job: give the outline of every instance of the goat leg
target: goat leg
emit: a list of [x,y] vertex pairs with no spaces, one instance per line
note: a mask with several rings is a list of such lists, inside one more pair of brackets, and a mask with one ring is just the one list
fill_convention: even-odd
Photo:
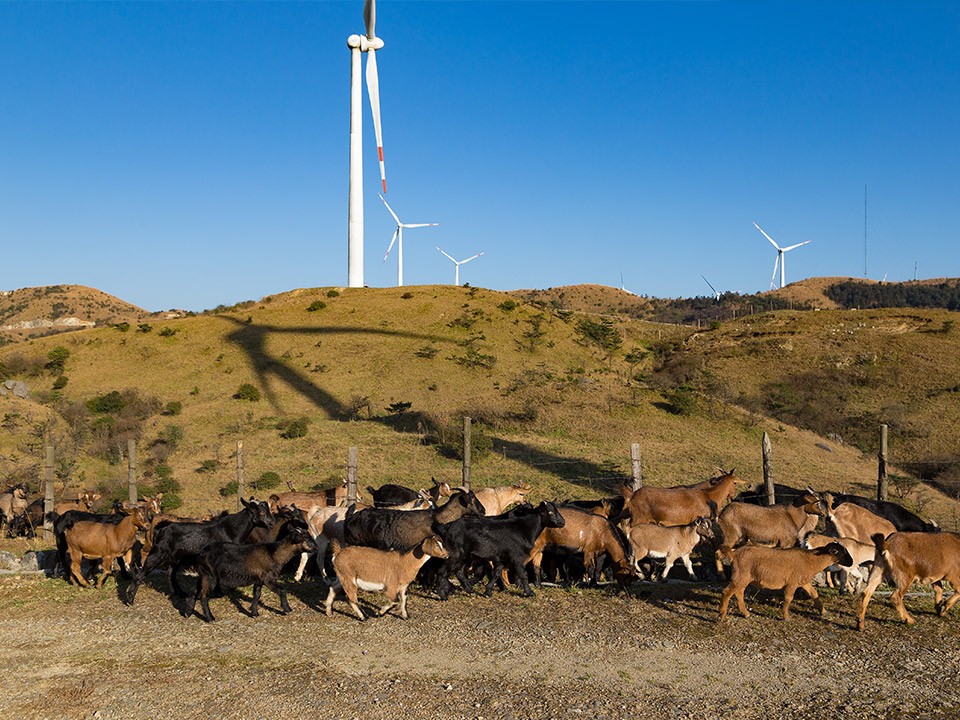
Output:
[[206,622],[213,622],[214,618],[210,610],[209,604],[210,578],[206,575],[202,575],[199,582],[199,594],[203,613],[203,617]]
[[253,586],[253,596],[249,612],[252,617],[256,617],[260,615],[258,609],[263,583],[260,581],[256,581]]
[[514,565],[515,574],[519,583],[523,590],[523,595],[526,597],[531,597],[535,595],[534,591],[530,587],[525,567],[524,567],[523,563],[518,561]]
[[278,581],[265,581],[265,583],[269,589],[275,593],[280,599],[282,613],[285,614],[292,612],[292,609],[288,602],[287,594],[283,586]]

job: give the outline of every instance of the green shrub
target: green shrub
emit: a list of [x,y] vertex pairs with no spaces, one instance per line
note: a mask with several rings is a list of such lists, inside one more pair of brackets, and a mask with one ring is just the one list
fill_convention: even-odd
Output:
[[242,383],[234,395],[234,399],[245,400],[253,402],[259,401],[261,398],[261,393],[255,386],[249,383]]
[[112,326],[121,332],[128,332],[131,326],[129,322],[120,322],[122,323],[117,323]]
[[113,391],[96,397],[86,402],[87,408],[92,412],[101,414],[118,413],[124,409],[125,403],[123,396],[119,391]]
[[170,327],[163,327],[158,333],[159,336],[164,337],[171,337],[175,335],[180,330]]
[[152,331],[152,325],[146,323],[142,323],[138,325],[137,332],[142,333],[148,333]]
[[44,367],[52,374],[62,375],[64,371],[66,362],[70,355],[70,351],[66,348],[61,346],[57,346],[50,350],[47,355],[47,362]]
[[60,374],[55,380],[53,384],[53,390],[59,390],[65,387],[68,382],[68,378],[64,375]]
[[340,292],[335,289],[331,289],[327,291],[326,296],[329,298],[335,298],[340,296]]
[[251,487],[256,490],[268,490],[277,487],[281,481],[280,475],[277,473],[272,471],[268,471],[261,474],[258,479],[251,483]]
[[313,312],[321,310],[326,307],[326,303],[320,300],[316,300],[310,304],[307,308],[307,312]]
[[221,497],[227,497],[232,496],[237,494],[239,490],[239,485],[238,481],[234,480],[229,482],[224,486],[219,489],[219,493]]
[[167,403],[162,412],[162,414],[168,416],[172,416],[179,415],[182,411],[182,402],[178,401],[171,401]]
[[286,439],[293,439],[303,437],[307,435],[308,425],[308,418],[304,417],[299,418],[284,420],[278,423],[277,427],[280,431],[280,437]]
[[519,303],[511,299],[508,299],[501,303],[497,307],[505,312],[511,312],[519,306]]
[[202,474],[214,472],[219,468],[219,462],[215,459],[206,459],[201,461],[200,465],[197,470],[198,473]]
[[431,359],[435,357],[439,351],[439,349],[433,346],[428,345],[422,347],[417,351],[415,353],[416,356],[422,358]]
[[663,393],[667,403],[667,409],[674,414],[684,416],[692,415],[696,411],[697,403],[696,396],[693,390],[687,386],[682,385]]
[[621,347],[623,339],[620,331],[615,328],[610,318],[601,318],[599,322],[584,318],[578,321],[576,328],[578,334],[587,341],[597,345],[608,352],[613,352]]

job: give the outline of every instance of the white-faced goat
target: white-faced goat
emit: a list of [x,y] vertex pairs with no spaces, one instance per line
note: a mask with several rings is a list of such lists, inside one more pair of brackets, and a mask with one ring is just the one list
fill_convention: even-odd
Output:
[[790,620],[789,608],[797,589],[802,588],[812,598],[819,613],[823,614],[823,605],[812,583],[813,577],[832,564],[851,565],[853,561],[846,549],[838,543],[832,543],[824,547],[813,550],[798,548],[783,549],[748,545],[726,552],[732,561],[732,579],[722,593],[720,608],[719,621],[725,622],[731,597],[736,596],[738,607],[745,618],[749,616],[744,600],[744,592],[751,583],[765,589],[784,589],[783,620]]
[[384,615],[399,602],[400,613],[403,620],[408,618],[406,607],[406,590],[424,564],[432,557],[443,559],[449,557],[441,539],[431,534],[412,549],[406,552],[380,550],[375,548],[356,546],[341,547],[337,541],[333,541],[333,563],[338,582],[330,586],[324,609],[329,617],[332,613],[332,605],[339,585],[357,617],[361,620],[367,619],[358,603],[357,589],[369,591],[386,591],[389,602],[378,610],[378,615]]
[[839,538],[811,532],[802,539],[801,546],[807,549],[813,549],[825,546],[833,542],[839,543],[845,547],[853,560],[852,566],[837,565],[826,568],[826,582],[829,587],[834,587],[829,573],[837,573],[840,577],[840,587],[848,592],[853,593],[866,583],[869,572],[864,566],[873,563],[875,554],[875,546],[862,543],[852,538]]
[[665,566],[660,579],[665,581],[675,561],[681,558],[691,579],[697,579],[689,557],[701,539],[710,539],[714,537],[712,520],[705,516],[688,525],[671,527],[645,523],[632,525],[628,535],[633,557],[633,565],[639,577],[644,577],[639,562],[647,557],[658,558],[665,558]]
[[280,541],[251,544],[224,542],[215,542],[205,547],[198,556],[197,565],[199,575],[198,592],[190,599],[188,616],[193,614],[198,596],[201,603],[203,619],[211,623],[214,619],[209,607],[209,597],[216,590],[227,591],[253,584],[253,596],[249,612],[250,616],[257,616],[262,587],[265,585],[279,597],[283,615],[291,611],[284,588],[277,582],[283,567],[298,554],[313,547],[313,542],[304,524],[288,524],[288,533]]

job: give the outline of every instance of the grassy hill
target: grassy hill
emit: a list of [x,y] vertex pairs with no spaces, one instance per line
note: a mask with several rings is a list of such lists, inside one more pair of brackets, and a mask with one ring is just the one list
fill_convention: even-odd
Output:
[[[898,369],[904,417],[927,410],[921,398],[937,386],[937,409],[922,417],[955,417],[959,381],[945,356],[960,357],[947,312],[927,311],[885,315],[774,312],[726,322],[709,331],[637,320],[624,314],[605,317],[485,289],[426,286],[382,289],[301,289],[197,316],[159,319],[22,341],[0,348],[0,374],[27,383],[30,399],[0,395],[0,476],[39,478],[44,434],[57,445],[58,492],[100,485],[124,492],[126,437],[137,437],[141,481],[147,485],[177,482],[185,513],[234,505],[218,491],[235,477],[237,442],[242,440],[247,483],[269,472],[300,489],[335,484],[344,474],[348,446],[358,446],[360,486],[397,482],[420,487],[432,476],[459,482],[458,438],[463,414],[474,418],[474,482],[482,486],[526,479],[541,497],[600,496],[630,474],[629,443],[640,442],[646,483],[662,485],[699,481],[731,466],[751,482],[760,482],[760,441],[764,430],[772,434],[777,481],[861,492],[876,480],[875,449],[797,427],[761,405],[765,384],[816,367]],[[913,489],[908,500],[949,525],[955,506],[931,489]],[[857,397],[857,407],[882,419],[888,385],[870,380]],[[588,287],[577,291],[592,309],[603,306]],[[942,424],[928,437],[948,437],[952,425]],[[943,382],[915,381],[936,369]]]
[[56,285],[52,286],[25,288],[0,292],[0,344],[112,323],[133,322],[151,315],[147,311],[96,289],[77,285]]

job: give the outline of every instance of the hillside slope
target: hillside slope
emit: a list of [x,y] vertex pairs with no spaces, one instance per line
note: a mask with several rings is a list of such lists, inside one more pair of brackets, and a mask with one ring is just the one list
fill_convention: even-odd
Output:
[[[433,476],[459,483],[457,439],[463,414],[475,419],[473,478],[480,486],[526,479],[541,497],[605,495],[630,473],[629,443],[640,442],[646,483],[668,485],[701,480],[731,466],[752,483],[760,482],[760,439],[765,430],[773,436],[777,481],[868,493],[877,473],[872,455],[732,403],[752,388],[746,379],[725,378],[726,367],[739,366],[759,379],[779,372],[777,361],[753,362],[752,346],[782,341],[774,314],[761,326],[746,318],[718,331],[696,334],[692,328],[547,310],[503,293],[471,288],[425,286],[383,289],[300,289],[202,316],[150,321],[126,330],[110,327],[25,341],[0,349],[0,366],[33,368],[34,375],[18,375],[32,390],[29,401],[0,395],[0,412],[11,432],[0,434],[0,473],[36,478],[41,456],[38,439],[47,433],[57,444],[58,474],[68,491],[98,484],[124,492],[126,437],[137,436],[141,479],[147,486],[173,474],[187,513],[233,505],[217,492],[236,476],[236,443],[243,441],[244,477],[249,483],[269,471],[298,488],[333,484],[343,477],[348,447],[358,446],[360,486],[394,481],[421,487]],[[727,396],[707,389],[686,404],[677,370],[687,356],[732,387]],[[52,353],[63,362],[62,373],[43,370]],[[924,353],[935,353],[946,335],[920,335],[933,343]],[[923,327],[939,327],[933,317]]]

